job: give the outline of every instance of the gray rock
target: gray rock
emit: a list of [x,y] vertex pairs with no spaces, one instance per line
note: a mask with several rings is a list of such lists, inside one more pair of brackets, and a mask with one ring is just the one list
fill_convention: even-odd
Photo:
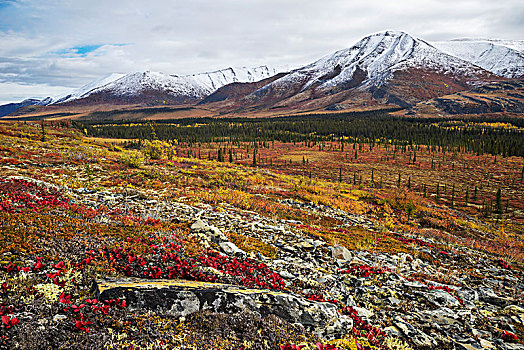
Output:
[[461,324],[455,318],[454,312],[450,309],[444,307],[434,310],[427,310],[420,313],[421,319],[428,323],[435,323],[441,326],[448,326],[456,324]]
[[390,304],[397,305],[401,303],[402,302],[398,299],[394,297],[388,297],[388,300]]
[[57,322],[60,321],[67,319],[67,316],[66,315],[58,314],[53,317],[53,321]]
[[192,224],[191,229],[193,231],[201,231],[206,229],[207,228],[207,224],[206,224],[201,220],[197,220]]
[[383,330],[388,336],[397,337],[401,337],[402,333],[401,332],[397,327],[393,326],[389,326],[385,328]]
[[494,305],[498,306],[502,306],[502,307],[511,303],[511,300],[498,296],[493,290],[492,288],[484,287],[480,287],[482,288],[478,288],[479,299],[484,302]]
[[332,251],[332,257],[338,260],[349,261],[352,257],[351,252],[346,248],[342,246],[335,246]]
[[517,305],[509,305],[505,307],[503,311],[504,313],[517,314],[524,314],[524,308],[521,307]]
[[481,345],[475,342],[471,343],[454,342],[456,350],[478,350],[482,349]]
[[477,291],[473,289],[464,287],[465,288],[462,288],[457,291],[457,295],[465,302],[472,303],[479,300],[479,295]]
[[313,244],[315,248],[325,245],[325,242],[319,240],[315,240],[314,239]]
[[230,242],[221,242],[220,241],[219,246],[223,252],[229,255],[244,255],[247,253],[241,249],[237,247],[234,243]]
[[197,220],[192,224],[191,229],[191,233],[197,234],[199,233],[203,234],[208,237],[208,239],[216,243],[224,242],[228,241],[227,237],[217,227],[210,225],[206,224],[203,220]]
[[374,314],[374,312],[373,311],[360,307],[354,307],[355,311],[357,311],[358,315],[359,316],[369,321]]
[[495,345],[491,342],[485,339],[480,339],[480,345],[481,345],[483,349],[495,349]]
[[394,317],[394,325],[400,329],[406,338],[411,340],[418,348],[425,349],[431,349],[435,348],[438,344],[435,340],[417,328],[408,323],[398,316]]
[[453,296],[446,291],[442,290],[435,289],[428,292],[421,292],[422,296],[423,294],[427,300],[433,304],[439,307],[446,306],[460,306],[459,301]]
[[231,285],[175,280],[146,280],[130,278],[122,279],[109,279],[97,281],[98,298],[102,300],[118,298],[124,298],[127,302],[129,310],[149,310],[166,313],[178,317],[183,317],[200,310],[208,310],[221,313],[235,313],[246,310],[258,313],[264,316],[270,314],[276,315],[288,322],[302,324],[305,328],[326,339],[343,336],[353,325],[352,319],[339,313],[336,306],[330,303],[318,302],[311,301],[288,293],[264,290],[248,289]]
[[524,350],[524,345],[517,343],[503,343],[502,346],[503,349],[510,350]]
[[295,276],[292,274],[284,270],[282,270],[277,273],[281,274],[279,275],[286,279],[295,279]]
[[297,243],[297,247],[304,250],[309,251],[311,251],[315,249],[315,246],[312,241],[309,241],[308,240],[301,242]]

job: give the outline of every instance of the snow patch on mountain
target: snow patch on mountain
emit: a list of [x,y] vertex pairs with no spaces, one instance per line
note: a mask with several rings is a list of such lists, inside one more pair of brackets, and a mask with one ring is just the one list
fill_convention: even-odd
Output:
[[101,87],[106,85],[123,77],[124,74],[117,73],[113,73],[106,76],[91,82],[75,90],[69,94],[57,97],[56,97],[49,103],[60,103],[82,98],[90,94],[94,90]]
[[479,66],[497,75],[512,78],[517,78],[524,77],[524,41],[493,40],[483,39],[454,39],[456,40],[433,42],[432,44],[441,50],[453,56],[463,59]]
[[192,78],[202,86],[206,87],[211,94],[219,88],[228,84],[236,82],[247,83],[257,82],[275,75],[286,70],[284,68],[276,67],[269,67],[264,65],[259,67],[251,68],[244,67],[236,68],[229,68],[212,72],[196,74],[194,75],[186,76],[186,78]]
[[278,89],[290,84],[303,84],[303,90],[313,87],[320,89],[326,89],[350,83],[354,80],[357,69],[363,74],[362,84],[367,85],[371,83],[376,86],[382,85],[390,78],[395,71],[416,68],[428,69],[445,74],[458,74],[471,78],[473,83],[477,75],[483,73],[482,69],[462,59],[446,54],[425,41],[415,38],[404,32],[388,30],[365,37],[350,48],[341,50],[326,56],[311,64],[293,71],[289,74],[260,89],[255,94],[265,89]]
[[91,93],[95,93],[104,91],[112,93],[116,95],[128,95],[132,96],[148,90],[157,90],[176,95],[202,97],[206,95],[206,90],[191,80],[183,77],[179,77],[158,72],[146,71],[128,74],[121,78],[111,83],[91,91]]
[[120,74],[112,74],[103,78],[90,83],[68,95],[57,98],[52,103],[61,103],[87,97],[92,94],[106,92],[116,95],[131,96],[137,95],[145,91],[151,90],[162,91],[172,95],[196,98],[203,98],[225,85],[235,82],[254,82],[268,78],[280,72],[282,68],[263,66],[252,68],[243,67],[239,68],[229,68],[217,71],[183,76],[171,75],[158,72],[148,71],[131,73],[126,75]]

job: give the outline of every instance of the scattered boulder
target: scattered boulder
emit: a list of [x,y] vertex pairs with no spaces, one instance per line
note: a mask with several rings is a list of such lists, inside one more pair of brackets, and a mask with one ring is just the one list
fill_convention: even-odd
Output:
[[230,242],[221,242],[220,241],[219,246],[223,252],[229,255],[234,255],[241,256],[247,254],[243,250],[237,247],[234,243]]
[[342,246],[334,246],[332,250],[332,256],[333,258],[338,260],[349,261],[352,257],[351,252],[346,248]]
[[484,302],[494,305],[503,307],[511,303],[511,300],[498,296],[493,290],[492,288],[483,287],[478,289],[479,299]]
[[201,237],[207,238],[207,240],[217,243],[223,242],[227,242],[229,240],[220,229],[212,225],[209,225],[203,221],[199,219],[194,222],[191,227],[191,233],[196,234],[201,234]]
[[394,318],[394,323],[397,328],[400,329],[406,338],[411,340],[416,347],[422,349],[434,349],[439,344],[435,340],[417,328],[403,320],[399,315]]

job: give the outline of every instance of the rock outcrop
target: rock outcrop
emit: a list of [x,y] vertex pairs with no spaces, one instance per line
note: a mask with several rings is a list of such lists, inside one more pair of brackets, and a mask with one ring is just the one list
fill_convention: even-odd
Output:
[[218,313],[236,313],[244,311],[249,311],[257,313],[263,316],[270,315],[275,315],[288,322],[301,324],[308,330],[324,338],[340,337],[353,327],[352,319],[339,313],[336,306],[330,303],[313,301],[288,293],[265,290],[249,289],[231,285],[178,280],[147,280],[129,278],[125,279],[108,279],[98,281],[96,287],[99,300],[124,298],[131,309],[148,310],[165,313],[178,317],[183,317],[202,310],[208,310]]

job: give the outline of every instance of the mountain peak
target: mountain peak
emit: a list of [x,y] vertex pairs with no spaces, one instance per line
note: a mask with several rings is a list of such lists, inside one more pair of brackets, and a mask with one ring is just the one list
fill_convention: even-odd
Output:
[[389,36],[393,37],[404,36],[412,36],[406,32],[398,30],[395,30],[389,29],[387,30],[380,31],[369,35],[367,36]]
[[125,74],[114,73],[92,82],[64,96],[60,96],[52,101],[46,101],[46,104],[58,104],[86,98],[90,96],[103,94],[109,97],[104,97],[104,101],[111,100],[113,95],[117,100],[128,101],[131,96],[137,96],[145,93],[150,95],[153,91],[155,96],[166,94],[175,99],[181,96],[183,101],[197,100],[203,98],[225,85],[235,82],[254,82],[268,78],[280,72],[279,68],[264,66],[251,68],[243,67],[238,68],[232,67],[210,72],[182,76],[167,74],[149,69]]

